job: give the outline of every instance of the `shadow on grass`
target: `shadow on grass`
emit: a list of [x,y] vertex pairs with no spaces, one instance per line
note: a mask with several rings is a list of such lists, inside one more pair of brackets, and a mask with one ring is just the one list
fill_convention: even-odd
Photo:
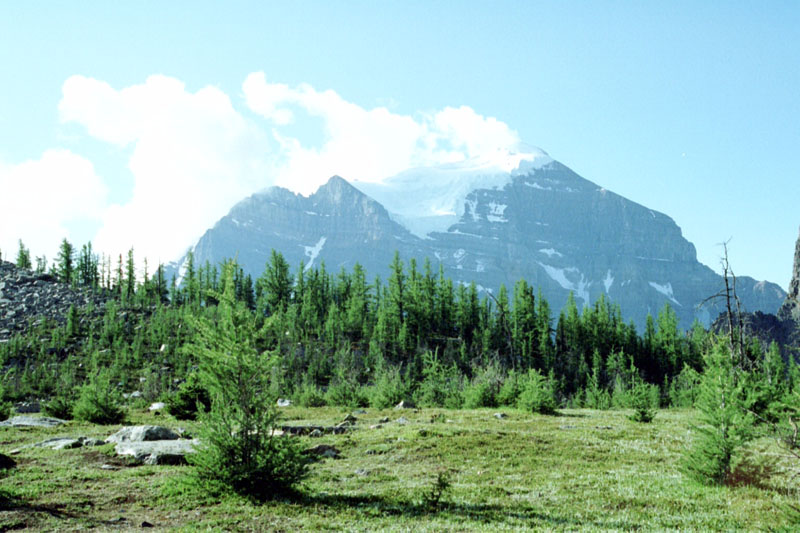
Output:
[[638,529],[642,525],[623,521],[607,521],[575,518],[545,513],[523,505],[511,509],[500,505],[441,502],[438,506],[432,506],[419,502],[390,499],[374,495],[333,495],[323,494],[317,495],[303,494],[295,503],[312,506],[325,506],[337,511],[342,510],[362,509],[368,512],[385,516],[422,517],[439,515],[445,517],[450,516],[462,520],[467,519],[483,523],[504,522],[509,519],[526,522],[526,526],[566,527],[579,529],[590,527],[605,529]]

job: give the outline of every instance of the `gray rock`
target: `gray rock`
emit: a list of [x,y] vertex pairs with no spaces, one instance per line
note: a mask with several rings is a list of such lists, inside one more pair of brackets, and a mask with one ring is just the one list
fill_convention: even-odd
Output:
[[340,451],[333,446],[325,444],[321,444],[311,448],[307,449],[306,452],[307,454],[314,455],[327,458],[338,458],[340,455]]
[[17,413],[24,414],[33,414],[41,412],[41,406],[39,402],[23,402],[15,405],[15,409]]
[[503,419],[507,418],[507,415],[504,413],[495,413],[493,416],[498,419]]
[[180,435],[168,428],[159,426],[146,425],[142,426],[132,426],[124,427],[117,432],[106,439],[106,442],[118,443],[135,442],[160,441],[167,440],[178,440]]
[[395,422],[398,424],[403,425],[410,423],[409,422],[409,420],[404,417],[397,418]]
[[384,417],[380,419],[379,422],[380,423],[382,424],[387,423],[390,421],[389,417]]
[[35,447],[43,447],[50,448],[54,450],[73,449],[83,447],[83,442],[75,438],[52,438],[36,444]]
[[779,317],[784,320],[790,320],[800,325],[800,236],[796,243],[792,275],[787,296],[778,313]]
[[66,423],[66,421],[59,419],[48,417],[38,417],[34,416],[20,415],[11,418],[5,421],[0,422],[0,426],[9,427],[55,427]]
[[379,429],[383,427],[383,425],[381,424],[375,424],[370,426],[370,429]]
[[415,407],[413,403],[409,401],[404,400],[400,402],[395,406],[395,409],[412,409]]
[[308,436],[314,438],[318,438],[323,436],[324,435],[322,431],[319,429],[317,428],[310,432]]
[[277,401],[277,406],[280,407],[287,407],[291,406],[291,402],[289,399],[279,398]]
[[115,448],[115,452],[118,456],[129,457],[133,458],[136,462],[149,465],[177,465],[186,464],[186,455],[195,452],[195,447],[199,444],[199,440],[182,440],[133,441],[126,441],[118,443]]
[[155,402],[149,406],[149,411],[159,411],[163,410],[166,406],[167,405],[163,402]]

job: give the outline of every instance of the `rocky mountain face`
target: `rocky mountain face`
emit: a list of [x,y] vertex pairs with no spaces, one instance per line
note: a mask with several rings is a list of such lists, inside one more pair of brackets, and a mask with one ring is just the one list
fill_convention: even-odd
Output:
[[[371,275],[379,274],[385,278],[395,250],[405,259],[430,259],[435,273],[440,263],[448,276],[461,283],[475,282],[480,289],[496,291],[502,283],[510,289],[520,278],[539,288],[557,313],[572,291],[579,306],[592,304],[601,294],[620,305],[624,317],[642,327],[648,313],[656,315],[666,302],[674,308],[684,328],[697,319],[707,325],[723,310],[719,303],[697,305],[723,287],[722,277],[697,261],[695,247],[682,236],[680,229],[670,217],[628,200],[581,177],[562,164],[547,158],[546,164],[521,166],[511,172],[487,171],[488,178],[482,181],[479,174],[470,173],[470,189],[442,208],[433,204],[430,212],[399,211],[415,202],[428,204],[439,192],[426,193],[421,184],[437,182],[443,186],[431,190],[452,191],[459,178],[458,172],[416,171],[412,178],[404,176],[403,186],[394,189],[348,182],[336,176],[308,198],[275,187],[241,201],[198,241],[194,249],[195,262],[215,262],[234,256],[253,277],[261,274],[273,248],[281,252],[292,265],[319,266],[323,261],[330,272],[361,263]],[[741,276],[738,280],[738,292],[747,311],[776,312],[786,295],[778,285]],[[416,189],[415,196],[403,197],[403,191]]]
[[800,326],[800,235],[796,244],[792,274],[787,297],[780,309],[778,315],[782,320],[791,320]]
[[45,319],[50,319],[64,325],[70,306],[85,309],[91,302],[97,315],[102,314],[105,304],[105,298],[88,290],[73,290],[67,284],[58,283],[50,274],[35,274],[29,271],[17,268],[12,262],[0,261],[0,343],[7,342],[13,335],[24,331],[31,325],[38,325]]

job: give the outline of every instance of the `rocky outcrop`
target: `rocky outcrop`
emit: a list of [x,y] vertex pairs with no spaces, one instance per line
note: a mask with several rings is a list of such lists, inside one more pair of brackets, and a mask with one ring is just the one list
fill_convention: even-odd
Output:
[[790,320],[800,325],[800,235],[796,244],[792,274],[788,293],[785,301],[779,311],[778,316],[784,320]]
[[66,421],[60,419],[40,416],[33,416],[20,415],[11,418],[0,423],[0,427],[54,427],[62,425],[66,423]]
[[181,439],[179,434],[166,427],[145,425],[147,426],[125,426],[105,440],[110,443],[116,443],[115,452],[118,456],[126,456],[131,458],[134,462],[151,465],[160,465],[167,464],[174,465],[186,463],[186,455],[194,451],[199,442],[195,440]]
[[[8,341],[13,335],[23,332],[31,326],[39,325],[45,320],[51,320],[63,325],[67,319],[67,315],[71,306],[85,310],[92,303],[93,314],[100,315],[104,311],[106,298],[100,294],[87,289],[74,289],[67,285],[57,282],[53,276],[44,273],[37,274],[27,270],[17,268],[12,262],[0,261],[0,343]],[[85,313],[80,320],[87,320]]]

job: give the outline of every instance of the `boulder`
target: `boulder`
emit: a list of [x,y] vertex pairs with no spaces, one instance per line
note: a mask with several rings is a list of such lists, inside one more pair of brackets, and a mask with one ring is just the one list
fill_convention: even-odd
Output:
[[147,425],[142,426],[132,426],[124,427],[117,432],[106,439],[106,442],[115,443],[137,442],[166,441],[178,440],[180,437],[177,433],[166,427]]
[[10,418],[6,421],[0,422],[0,426],[7,427],[55,427],[66,423],[66,421],[57,418],[21,415]]
[[166,405],[164,402],[155,402],[149,406],[149,411],[153,412],[154,411],[160,411],[164,409],[165,409]]
[[119,456],[123,456],[130,457],[138,463],[149,465],[179,465],[186,464],[186,455],[195,451],[195,448],[199,442],[197,439],[191,440],[176,440],[136,441],[124,441],[117,444],[115,448],[115,453]]
[[279,398],[277,401],[277,406],[280,407],[287,407],[291,406],[291,402],[289,399]]
[[337,459],[340,455],[340,451],[333,446],[325,444],[321,444],[314,447],[307,449],[306,452],[307,454],[319,456],[319,457],[332,458]]

